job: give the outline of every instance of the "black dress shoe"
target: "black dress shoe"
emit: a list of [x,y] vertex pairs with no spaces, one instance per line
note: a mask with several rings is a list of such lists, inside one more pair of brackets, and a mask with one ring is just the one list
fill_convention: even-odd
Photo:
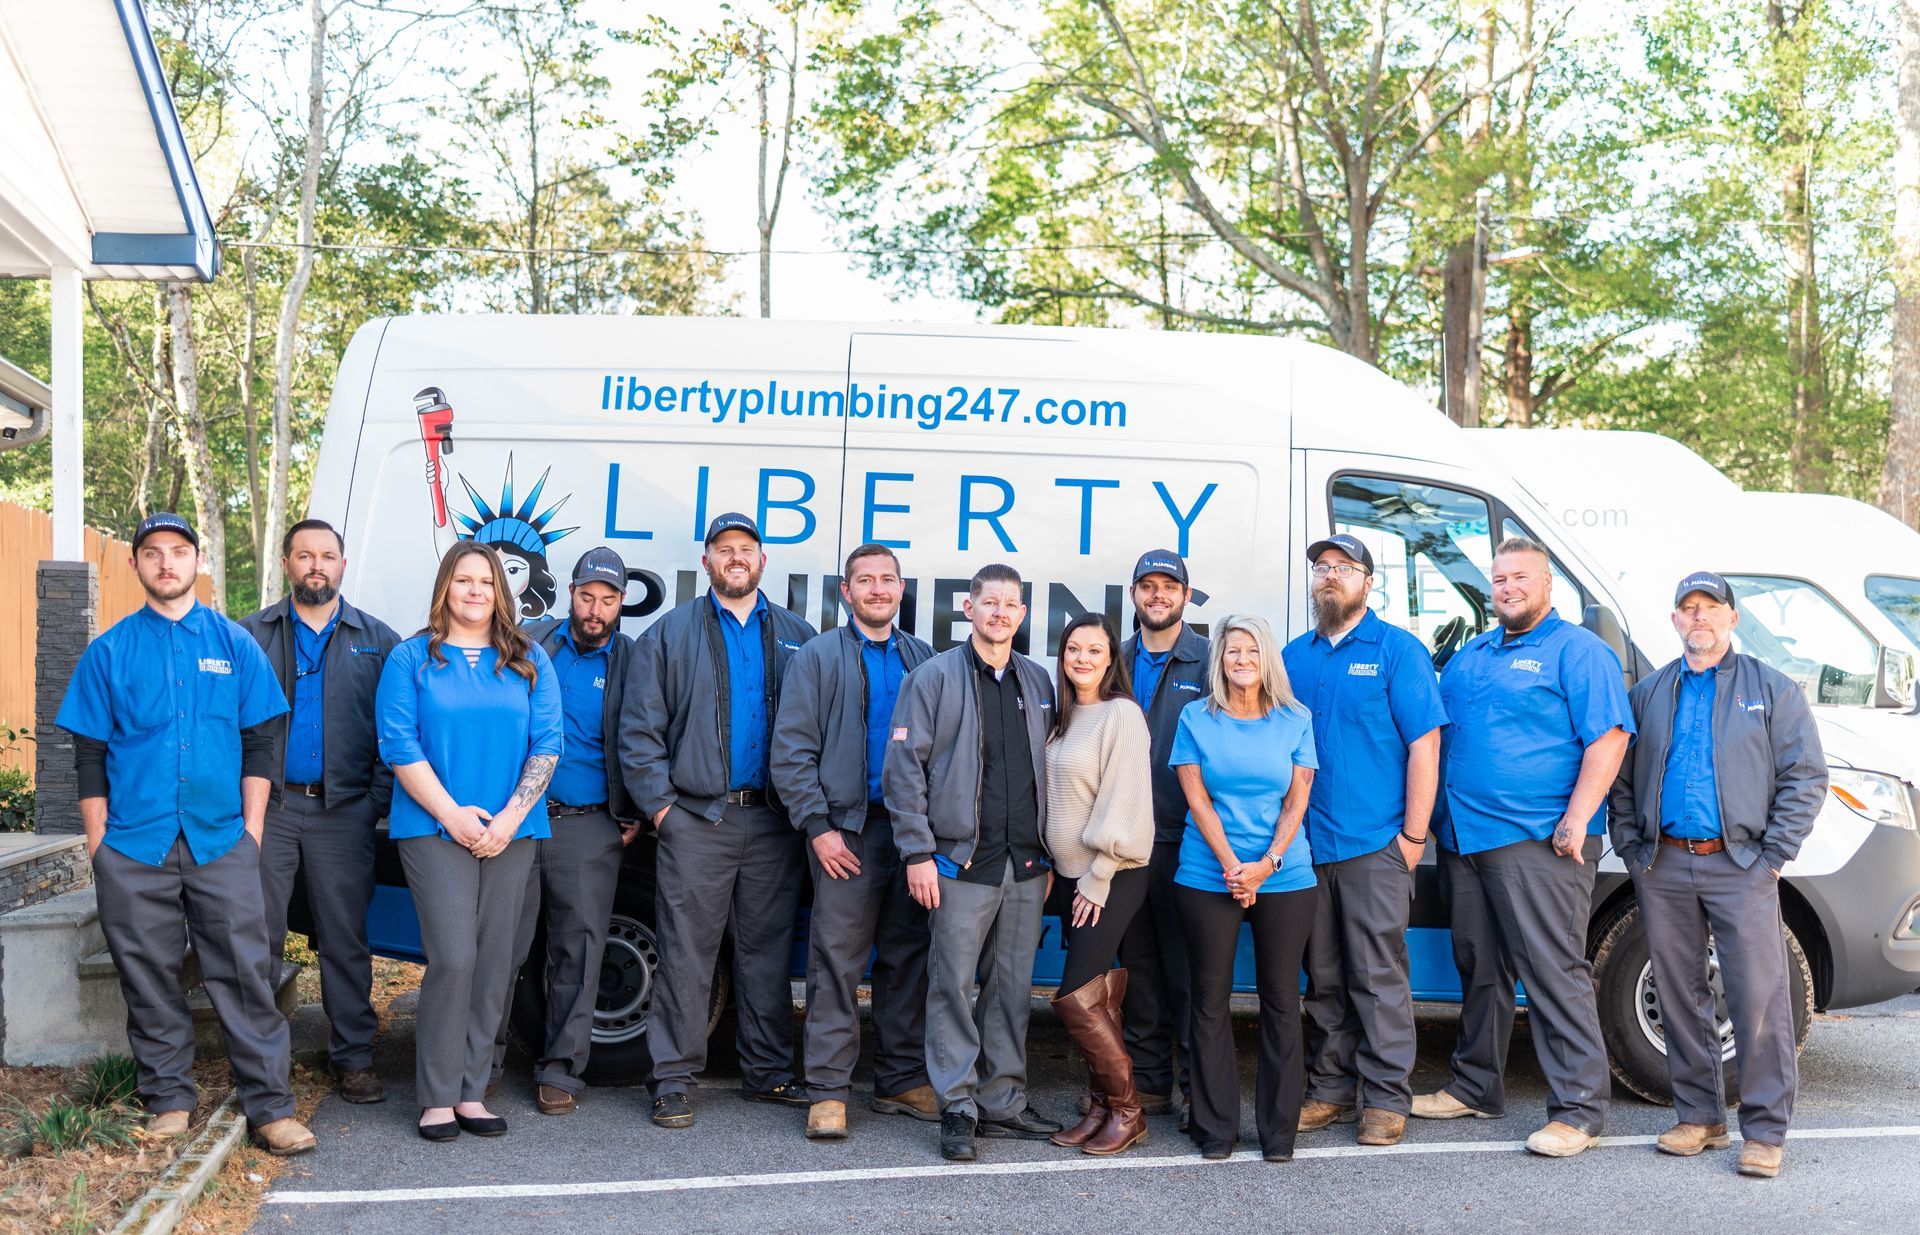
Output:
[[1293,1151],[1290,1147],[1286,1149],[1276,1148],[1263,1149],[1263,1160],[1270,1163],[1287,1163],[1293,1160]]
[[456,1120],[442,1123],[417,1125],[418,1135],[424,1140],[438,1142],[455,1140],[460,1134],[460,1125]]
[[1201,1155],[1203,1159],[1211,1161],[1225,1160],[1230,1158],[1235,1150],[1232,1142],[1211,1142],[1201,1146]]
[[750,1091],[743,1088],[740,1092],[742,1100],[799,1107],[809,1107],[811,1103],[810,1091],[805,1086],[795,1081],[787,1081],[779,1084],[768,1090],[762,1091]]
[[1001,1119],[982,1119],[978,1125],[978,1134],[983,1137],[997,1139],[1019,1139],[1044,1140],[1063,1130],[1063,1125],[1039,1114],[1032,1106],[1028,1105],[1023,1110]]
[[476,1136],[493,1137],[504,1135],[508,1129],[507,1121],[502,1117],[495,1116],[483,1117],[468,1117],[455,1112],[455,1118],[459,1129]]
[[941,1155],[949,1161],[972,1162],[977,1156],[975,1141],[976,1122],[965,1113],[952,1112],[941,1115]]
[[651,1121],[662,1128],[679,1129],[691,1127],[694,1123],[694,1115],[687,1095],[683,1093],[668,1093],[654,1099],[651,1110]]

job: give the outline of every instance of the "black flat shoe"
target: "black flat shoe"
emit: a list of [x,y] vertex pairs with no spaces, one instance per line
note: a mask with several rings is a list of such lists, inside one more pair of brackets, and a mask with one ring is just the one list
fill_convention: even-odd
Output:
[[459,1129],[476,1136],[495,1137],[504,1135],[508,1130],[507,1121],[502,1117],[495,1116],[474,1118],[461,1115],[456,1112],[455,1118]]
[[1274,1148],[1263,1150],[1263,1160],[1269,1163],[1287,1163],[1293,1161],[1293,1150]]
[[1062,1125],[1039,1114],[1032,1106],[1028,1105],[1018,1112],[1000,1119],[981,1119],[977,1126],[977,1134],[982,1138],[1045,1140],[1064,1129]]
[[441,1142],[454,1140],[460,1135],[461,1125],[457,1121],[417,1125],[418,1136],[427,1141]]
[[812,1100],[808,1088],[796,1081],[786,1081],[764,1091],[750,1091],[743,1088],[740,1092],[741,1100],[798,1107],[810,1107]]
[[1235,1150],[1231,1142],[1215,1142],[1201,1146],[1200,1152],[1203,1159],[1211,1161],[1225,1160],[1230,1158]]

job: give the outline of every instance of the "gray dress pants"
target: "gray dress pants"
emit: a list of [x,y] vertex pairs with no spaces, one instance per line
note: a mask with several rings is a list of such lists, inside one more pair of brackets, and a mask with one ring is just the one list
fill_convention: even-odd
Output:
[[318,799],[295,794],[268,805],[264,822],[261,871],[270,952],[277,970],[283,958],[290,903],[298,873],[304,866],[306,896],[313,923],[313,944],[320,961],[322,1003],[331,1027],[329,1051],[331,1062],[342,1071],[371,1068],[378,1020],[371,1003],[372,966],[366,919],[374,891],[374,810],[364,797],[329,811]]
[[[1004,1119],[1018,1114],[1026,1108],[1026,1037],[1031,1003],[1033,963],[1040,942],[1046,883],[1044,875],[1016,881],[1011,857],[998,884],[983,884],[939,876],[939,907],[930,912],[926,1054],[927,1071],[943,1112],[960,1112],[977,1119]],[[977,1001],[973,997],[976,973],[980,984]]]
[[1726,1102],[1718,1032],[1708,972],[1709,934],[1720,965],[1725,1001],[1734,1029],[1740,1090],[1739,1127],[1742,1137],[1780,1146],[1788,1131],[1798,1083],[1788,964],[1777,882],[1762,860],[1743,870],[1727,852],[1699,855],[1661,845],[1649,870],[1633,873],[1634,885],[1646,929],[1666,1033],[1667,1054],[1677,1116],[1681,1121],[1711,1125],[1724,1122]]
[[192,1071],[195,1034],[180,978],[189,937],[198,961],[204,985],[223,1031],[237,1091],[247,1118],[255,1128],[294,1114],[294,1100],[289,1087],[290,1040],[288,1023],[275,1006],[259,868],[259,847],[245,832],[230,851],[206,865],[197,864],[183,838],[177,839],[160,866],[146,866],[103,843],[92,858],[100,920],[128,1008],[127,1033],[139,1076],[139,1093],[153,1113],[193,1109],[198,1098]]
[[1411,1106],[1410,1074],[1415,1062],[1416,1041],[1406,936],[1413,896],[1413,877],[1395,839],[1376,852],[1314,866],[1318,882],[1314,923],[1304,958],[1309,980],[1304,1012],[1308,1098],[1408,1114]]

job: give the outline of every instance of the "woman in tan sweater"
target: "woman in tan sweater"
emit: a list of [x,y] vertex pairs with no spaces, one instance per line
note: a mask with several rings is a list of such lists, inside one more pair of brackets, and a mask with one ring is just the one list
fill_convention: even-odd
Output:
[[1145,900],[1154,834],[1150,777],[1150,736],[1144,715],[1132,697],[1115,632],[1103,614],[1091,613],[1074,618],[1062,632],[1056,728],[1046,747],[1048,813],[1045,838],[1056,876],[1077,881],[1067,933],[1068,955],[1054,1008],[1087,1059],[1091,1083],[1087,1114],[1077,1126],[1052,1136],[1053,1143],[1099,1156],[1118,1153],[1145,1139],[1146,1131],[1123,1038],[1121,1009],[1128,971],[1112,967],[1122,937]]

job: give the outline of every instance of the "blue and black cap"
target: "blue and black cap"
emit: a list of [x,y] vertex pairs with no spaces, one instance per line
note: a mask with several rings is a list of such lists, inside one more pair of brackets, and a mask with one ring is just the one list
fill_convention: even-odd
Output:
[[1677,586],[1674,599],[1674,608],[1678,608],[1689,594],[1699,592],[1731,608],[1737,608],[1735,594],[1726,580],[1716,573],[1705,571],[1696,571],[1683,578]]
[[592,582],[602,582],[624,591],[627,579],[626,568],[623,561],[616,552],[606,546],[599,546],[588,550],[579,557],[573,568],[571,582],[576,585]]
[[1306,553],[1309,563],[1316,562],[1319,556],[1330,549],[1337,549],[1354,561],[1360,564],[1369,575],[1375,574],[1375,567],[1369,549],[1353,535],[1339,533],[1318,541],[1309,546]]
[[169,512],[156,512],[149,515],[138,524],[132,540],[132,548],[137,551],[145,539],[153,533],[161,531],[170,531],[185,537],[197,550],[200,546],[197,534],[189,522],[180,515]]
[[1190,585],[1186,563],[1180,555],[1170,550],[1156,549],[1144,553],[1137,561],[1131,578],[1134,583],[1149,574],[1161,574],[1169,576],[1184,586]]
[[726,512],[716,516],[708,525],[703,545],[709,545],[723,533],[736,530],[746,532],[757,542],[762,542],[762,537],[756,522],[744,513],[736,512]]

